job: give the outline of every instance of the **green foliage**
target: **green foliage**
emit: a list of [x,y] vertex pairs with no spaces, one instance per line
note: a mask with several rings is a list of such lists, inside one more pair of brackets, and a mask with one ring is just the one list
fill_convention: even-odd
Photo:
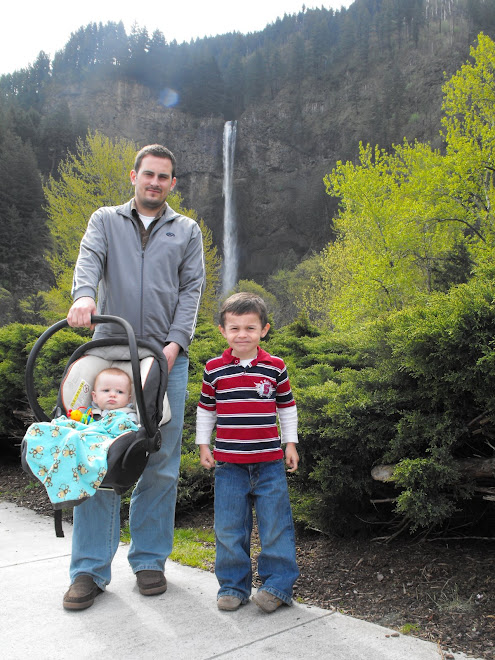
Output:
[[[45,329],[41,326],[13,324],[0,328],[0,443],[5,446],[12,446],[20,441],[24,434],[25,427],[19,416],[14,414],[17,410],[21,415],[26,412],[27,404],[24,379],[27,359],[32,346]],[[47,342],[39,355],[35,368],[34,383],[39,396],[40,405],[48,414],[55,402],[65,364],[74,350],[86,340],[72,330],[62,330]]]
[[411,521],[410,525],[411,531],[415,531],[418,527],[427,528],[443,523],[451,517],[457,508],[451,495],[453,484],[456,484],[459,479],[458,471],[452,465],[452,458],[445,452],[444,457],[448,463],[441,462],[432,458],[403,459],[394,471],[394,482],[401,490],[397,500],[397,511]]
[[449,171],[442,191],[452,204],[452,217],[465,227],[471,238],[472,248],[476,261],[493,261],[495,232],[493,213],[493,205],[495,201],[494,184],[495,158],[495,43],[481,32],[476,47],[471,48],[472,61],[465,64],[444,86],[443,108],[445,115],[442,121],[447,148],[446,161]]
[[[212,230],[208,228],[203,219],[200,219],[199,224],[203,237],[203,245],[205,262],[206,278],[206,284],[201,303],[200,312],[212,320],[216,317],[217,309],[217,294],[220,283],[221,260],[216,247],[213,242]],[[186,215],[197,219],[196,213],[191,210],[187,210]],[[175,195],[179,200],[179,195]]]
[[56,281],[56,286],[46,297],[53,314],[51,321],[66,313],[71,303],[70,295],[73,269],[77,258],[80,242],[92,213],[101,206],[120,204],[132,197],[132,188],[128,174],[132,168],[136,151],[135,144],[123,139],[113,141],[99,133],[88,134],[85,140],[78,139],[76,154],[69,154],[65,160],[60,163],[57,180],[51,177],[44,190],[47,203],[48,224],[55,248],[50,257],[50,262]]
[[50,278],[49,270],[44,257],[49,244],[49,237],[46,227],[46,219],[41,207],[43,199],[43,192],[34,152],[30,142],[25,143],[14,133],[13,116],[4,116],[0,105],[0,125],[3,129],[0,133],[0,202],[2,206],[2,213],[0,217],[0,229],[3,239],[0,243],[0,289],[6,291],[6,305],[1,304],[0,324],[16,321],[20,319],[19,299],[45,287]]
[[[476,456],[492,456],[493,450],[485,434],[474,434],[470,422],[483,413],[486,418],[495,413],[495,279],[477,278],[451,289],[448,294],[436,293],[423,303],[389,315],[358,332],[321,334],[311,337],[293,334],[297,325],[279,330],[269,347],[287,359],[291,381],[298,405],[301,465],[294,479],[294,492],[302,494],[295,507],[295,517],[309,526],[331,532],[350,531],[361,520],[372,520],[377,516],[368,501],[378,492],[397,498],[396,511],[403,516],[411,530],[440,526],[465,509],[466,500],[472,495],[473,483],[459,471],[458,460]],[[384,487],[371,479],[371,468],[378,463],[395,463],[393,483]]]
[[302,309],[314,323],[324,321],[328,318],[327,309],[316,304],[318,298],[327,285],[324,268],[322,266],[322,255],[313,255],[300,263],[290,270],[286,268],[279,270],[268,278],[267,288],[276,298],[277,303],[273,310],[276,326],[280,327],[288,324],[295,320]]
[[174,539],[173,550],[170,556],[170,560],[189,566],[208,570],[214,565],[215,557],[215,537],[212,529],[194,528],[177,528],[174,532]]
[[333,220],[338,240],[328,245],[321,258],[323,286],[314,288],[310,294],[309,310],[327,313],[327,325],[345,329],[374,317],[415,304],[436,290],[448,290],[449,286],[468,280],[473,267],[493,261],[495,246],[493,207],[494,202],[495,140],[494,82],[495,78],[495,43],[480,33],[477,47],[471,50],[473,62],[466,64],[444,85],[443,122],[446,151],[444,155],[423,143],[395,145],[391,152],[360,144],[359,164],[337,162],[336,168],[324,179],[328,194],[341,198],[340,214]]
[[189,510],[202,503],[212,502],[214,477],[212,473],[206,470],[201,466],[198,452],[194,452],[182,451],[179,475],[177,502],[177,512],[183,512]]

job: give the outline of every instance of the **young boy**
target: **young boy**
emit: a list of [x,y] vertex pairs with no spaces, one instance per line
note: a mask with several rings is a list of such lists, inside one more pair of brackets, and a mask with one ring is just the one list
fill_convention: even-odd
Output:
[[[297,412],[284,362],[259,347],[259,340],[267,334],[269,327],[266,305],[260,297],[249,293],[239,293],[228,298],[221,307],[219,329],[230,346],[222,355],[207,361],[197,415],[196,443],[200,446],[200,462],[207,470],[215,466],[215,519],[216,553],[215,572],[220,585],[217,601],[218,609],[231,611],[248,602],[251,593],[252,579],[250,540],[252,529],[252,508],[254,503],[262,549],[258,559],[258,571],[262,584],[253,600],[267,614],[284,604],[291,605],[293,585],[299,574],[296,559],[294,531],[281,445],[276,422],[278,412],[283,441],[286,445],[285,461],[291,473],[298,468],[297,437]],[[216,424],[216,438],[213,456],[209,446],[212,431]]]

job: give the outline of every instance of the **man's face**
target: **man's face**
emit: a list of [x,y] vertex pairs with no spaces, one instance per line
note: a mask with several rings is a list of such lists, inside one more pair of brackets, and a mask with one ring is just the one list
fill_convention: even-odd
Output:
[[176,182],[176,178],[172,176],[172,162],[167,158],[162,158],[149,154],[144,157],[142,161],[138,172],[132,170],[130,176],[131,182],[135,187],[135,198],[137,210],[144,215],[153,215],[164,203],[169,193],[174,187]]

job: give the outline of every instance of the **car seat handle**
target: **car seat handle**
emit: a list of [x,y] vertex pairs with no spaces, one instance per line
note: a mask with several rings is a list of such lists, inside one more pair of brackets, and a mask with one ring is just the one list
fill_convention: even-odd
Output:
[[[91,323],[116,323],[123,327],[127,335],[136,401],[141,421],[147,432],[149,437],[153,437],[155,434],[147,414],[142,388],[138,347],[133,328],[126,320],[116,316],[108,315],[91,315]],[[33,381],[34,366],[37,357],[42,347],[50,337],[60,330],[69,326],[67,319],[62,319],[47,329],[36,341],[28,357],[25,375],[25,384],[28,401],[38,421],[51,421],[39,404]]]

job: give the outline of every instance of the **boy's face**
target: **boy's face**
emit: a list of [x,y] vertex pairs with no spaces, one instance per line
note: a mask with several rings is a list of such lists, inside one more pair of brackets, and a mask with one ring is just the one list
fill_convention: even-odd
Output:
[[250,359],[256,357],[257,353],[257,347],[261,338],[266,335],[270,327],[268,323],[263,328],[259,316],[255,313],[249,313],[236,316],[228,311],[225,315],[224,326],[219,326],[219,330],[232,349],[232,354],[239,359]]
[[128,405],[131,399],[130,385],[129,380],[125,375],[113,374],[107,374],[103,373],[97,376],[94,390],[92,393],[93,400],[97,407],[103,410],[112,410],[124,407]]

